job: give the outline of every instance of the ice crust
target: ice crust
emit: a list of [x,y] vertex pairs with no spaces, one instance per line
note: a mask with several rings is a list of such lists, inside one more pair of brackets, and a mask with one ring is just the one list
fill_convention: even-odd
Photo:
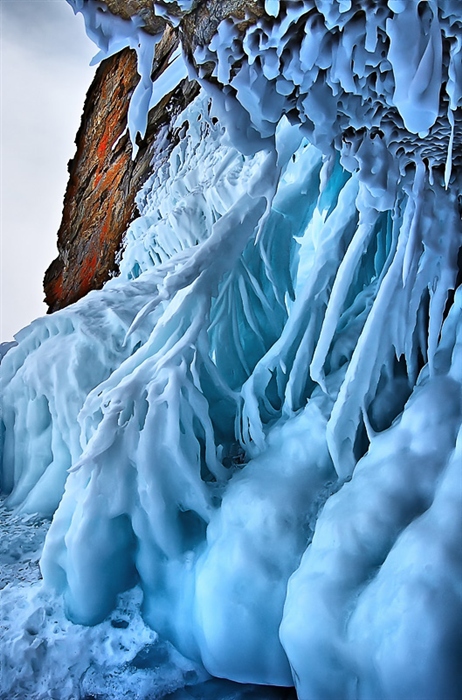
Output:
[[145,625],[140,614],[141,592],[138,588],[120,597],[117,607],[107,619],[99,625],[91,628],[72,624],[64,615],[62,602],[41,587],[38,562],[49,522],[33,516],[11,515],[0,500],[0,591],[1,611],[0,626],[2,643],[0,650],[1,673],[0,700],[54,700],[99,697],[118,700],[122,697],[132,700],[142,697],[162,698],[187,685],[208,683],[209,677],[201,667],[182,657],[174,648]]
[[391,208],[391,200],[384,199],[384,188],[392,195],[400,173],[420,155],[431,167],[445,162],[448,151],[452,119],[457,119],[460,140],[461,70],[461,8],[445,0],[390,2],[323,0],[301,0],[287,3],[267,3],[267,12],[277,20],[262,18],[242,32],[237,21],[229,19],[222,23],[210,45],[196,48],[194,59],[199,75],[208,76],[210,64],[215,66],[212,74],[224,87],[220,101],[234,106],[233,129],[240,133],[245,127],[247,139],[254,129],[260,135],[271,137],[282,113],[303,125],[303,132],[327,155],[335,150],[341,153],[344,167],[349,170],[359,170],[378,206]]
[[[456,2],[363,2],[315,0],[286,3],[266,1],[266,16],[242,30],[232,19],[222,22],[209,46],[198,48],[193,58],[204,90],[174,125],[180,141],[137,196],[140,216],[128,229],[118,277],[78,303],[22,330],[1,363],[3,464],[1,484],[11,506],[54,516],[41,559],[45,596],[62,596],[67,616],[76,624],[102,625],[129,589],[142,591],[144,621],[211,675],[243,683],[295,686],[300,700],[457,700],[461,691],[462,607],[460,534],[462,530],[462,291],[458,283],[458,254],[462,245],[460,136],[462,18]],[[104,35],[119,36],[123,26],[104,13]],[[93,18],[94,0],[74,6]],[[173,22],[164,2],[158,12]]]

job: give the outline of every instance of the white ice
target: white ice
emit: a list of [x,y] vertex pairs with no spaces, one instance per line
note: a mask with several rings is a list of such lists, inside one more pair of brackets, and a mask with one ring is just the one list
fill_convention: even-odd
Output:
[[[291,4],[266,1],[267,16],[245,27],[226,19],[208,47],[200,47],[193,56],[203,91],[174,124],[179,142],[137,195],[140,216],[128,229],[118,277],[69,308],[36,322],[20,333],[2,361],[2,489],[18,511],[54,515],[40,562],[45,584],[36,591],[55,612],[64,604],[67,630],[104,629],[120,602],[143,596],[142,617],[152,630],[210,675],[242,683],[295,686],[300,700],[457,700],[462,684],[458,652],[462,646],[461,533],[462,299],[457,258],[462,245],[460,127],[462,23],[457,3],[432,0],[425,5],[383,0],[362,14],[360,1],[305,0]],[[14,642],[7,639],[7,658],[33,657],[39,684],[41,652],[30,652],[29,637]],[[103,36],[122,37],[122,25],[105,13]],[[145,120],[147,106],[138,101],[137,125]],[[74,6],[92,16],[94,0]],[[172,86],[180,62],[171,64]],[[172,22],[167,3],[158,8]]]

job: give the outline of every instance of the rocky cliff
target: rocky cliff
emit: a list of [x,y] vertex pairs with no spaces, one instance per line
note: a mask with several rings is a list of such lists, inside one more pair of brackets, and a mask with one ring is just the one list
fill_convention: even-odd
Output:
[[[87,95],[80,127],[76,137],[76,154],[68,166],[70,176],[64,200],[62,221],[58,233],[58,255],[46,272],[44,280],[45,301],[52,312],[74,303],[93,289],[100,289],[107,280],[118,272],[117,260],[128,225],[137,215],[135,196],[149,175],[153,174],[161,161],[165,159],[177,141],[174,129],[170,128],[166,139],[163,129],[197,96],[199,88],[196,82],[185,79],[150,111],[145,138],[138,140],[139,149],[134,159],[127,128],[127,117],[130,100],[139,80],[135,51],[124,50],[101,62]],[[156,47],[152,73],[153,80],[161,76],[180,40],[190,57],[196,47],[207,45],[220,22],[231,14],[246,23],[252,22],[263,13],[263,3],[259,1],[228,0],[221,2],[210,0],[193,4],[193,9],[184,16],[175,30],[153,14],[152,3],[141,0],[126,2],[108,0],[105,4],[110,12],[125,20],[137,15],[147,33],[153,34],[163,31],[163,38]],[[180,8],[174,3],[168,3],[168,12],[181,16]]]
[[[450,176],[449,163],[461,167],[462,121],[460,110],[453,110],[457,69],[450,69],[446,80],[447,90],[439,95],[439,81],[429,84],[422,94],[409,84],[405,66],[391,68],[390,61],[380,58],[378,47],[394,59],[401,30],[396,22],[393,41],[379,30],[376,39],[376,55],[370,65],[354,67],[362,74],[354,89],[342,73],[342,34],[335,31],[328,36],[323,68],[315,82],[313,69],[291,82],[284,77],[298,51],[305,52],[304,18],[296,21],[283,6],[281,12],[286,15],[284,35],[271,38],[271,16],[280,12],[280,3],[257,0],[192,0],[188,2],[159,1],[155,15],[152,2],[141,0],[97,2],[96,11],[142,27],[141,32],[163,37],[156,47],[151,77],[154,81],[163,74],[179,42],[196,72],[212,91],[217,87],[248,125],[237,124],[237,130],[248,130],[271,137],[276,123],[271,115],[279,110],[301,126],[308,139],[326,153],[336,149],[351,168],[359,167],[363,178],[369,178],[367,161],[379,150],[388,164],[382,168],[390,182],[397,176],[397,162],[402,170],[414,162],[417,152],[422,160],[443,172],[447,186]],[[65,198],[62,222],[58,234],[58,255],[45,274],[44,288],[50,312],[71,304],[91,290],[101,288],[109,277],[118,273],[117,259],[128,225],[137,215],[135,194],[177,142],[172,127],[167,136],[163,131],[199,92],[198,84],[185,79],[150,111],[147,130],[134,159],[127,128],[129,102],[139,80],[135,52],[126,49],[101,63],[87,97],[74,158],[69,164],[70,178]],[[421,19],[407,11],[410,28],[426,21],[430,38],[446,65],[453,65],[456,50],[450,40],[451,30],[448,18],[442,16],[443,40],[432,38],[436,27],[431,10],[421,7]],[[228,17],[233,47],[227,58],[225,86],[222,71],[215,69],[222,59],[217,31],[221,22]],[[264,109],[263,129],[254,129],[247,113],[252,113],[252,101]],[[250,68],[247,56],[251,42],[259,42],[259,60]],[[251,69],[254,83],[250,103],[241,91]],[[395,89],[396,102],[383,95],[399,76]],[[379,9],[367,19],[371,27],[381,21]],[[418,110],[407,95],[414,90],[421,103]],[[362,11],[354,14],[350,24],[365,22]],[[334,68],[328,68],[329,56],[338,54]],[[284,52],[274,46],[285,44]]]
[[[58,233],[58,256],[50,265],[44,279],[45,300],[51,313],[75,302],[93,289],[100,289],[109,277],[117,274],[117,255],[123,244],[123,236],[129,224],[137,215],[135,196],[144,182],[168,154],[176,142],[175,130],[170,128],[166,139],[163,130],[174,118],[199,92],[195,81],[183,80],[174,91],[165,96],[150,112],[146,136],[138,141],[139,149],[135,158],[127,129],[127,116],[130,99],[139,79],[135,52],[127,48],[101,63],[88,92],[81,123],[76,139],[76,155],[68,164],[70,176],[64,200],[63,217]],[[168,27],[161,42],[157,45],[153,70],[154,79],[162,74],[179,42],[177,33]],[[162,132],[162,146],[158,139]]]

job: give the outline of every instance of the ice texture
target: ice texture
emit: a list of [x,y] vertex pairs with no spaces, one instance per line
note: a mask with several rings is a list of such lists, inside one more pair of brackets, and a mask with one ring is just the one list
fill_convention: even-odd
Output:
[[9,350],[17,345],[17,341],[8,341],[0,343],[0,362]]
[[[263,18],[243,25],[229,18],[221,23],[209,46],[196,49],[193,62],[203,91],[173,124],[179,142],[138,194],[139,218],[128,228],[118,277],[74,305],[24,329],[1,362],[3,467],[1,484],[11,506],[53,516],[40,564],[44,579],[43,595],[62,597],[68,618],[77,625],[102,625],[130,589],[143,592],[143,620],[184,655],[213,676],[239,682],[296,687],[299,700],[457,700],[461,691],[462,606],[460,534],[462,530],[462,293],[460,275],[462,170],[460,159],[462,19],[456,2],[313,0],[285,3],[267,1]],[[107,14],[105,35],[123,31]],[[93,0],[80,6],[91,18]],[[158,9],[173,23],[165,2]]]
[[128,128],[133,147],[133,159],[138,150],[136,141],[139,134],[142,139],[146,134],[148,112],[186,76],[186,67],[180,51],[176,51],[165,73],[156,81],[151,81],[151,76],[155,47],[162,36],[162,32],[153,35],[145,31],[142,18],[135,14],[128,20],[112,15],[104,2],[97,0],[68,0],[75,13],[82,12],[85,22],[86,32],[100,49],[93,59],[92,65],[128,47],[134,49],[137,55],[137,65],[140,79],[131,98],[128,113]]
[[209,676],[201,667],[182,657],[174,648],[145,625],[140,614],[141,592],[138,588],[120,597],[117,607],[108,618],[99,625],[90,628],[72,624],[64,615],[62,602],[41,586],[38,562],[49,522],[35,516],[11,515],[0,500],[0,598],[2,614],[0,624],[2,643],[0,653],[1,667],[0,700],[55,700],[97,697],[112,700],[135,700],[141,697],[162,698],[188,685],[200,686],[209,681]]
[[[265,3],[266,11],[277,19],[264,17],[242,32],[237,20],[225,20],[208,46],[199,46],[194,53],[194,62],[200,76],[208,79],[211,65],[215,66],[211,74],[225,87],[215,94],[225,110],[233,105],[234,117],[229,127],[238,134],[244,130],[248,139],[252,131],[268,139],[273,133],[282,113],[287,114],[292,122],[301,123],[305,135],[327,155],[337,151],[342,154],[342,163],[347,170],[359,170],[378,206],[392,208],[394,186],[407,165],[414,163],[418,155],[432,167],[445,163],[450,149],[451,125],[455,121],[460,152],[462,82],[460,52],[462,25],[459,7],[444,0],[393,2],[303,0],[291,3]],[[391,196],[385,201],[383,190]]]

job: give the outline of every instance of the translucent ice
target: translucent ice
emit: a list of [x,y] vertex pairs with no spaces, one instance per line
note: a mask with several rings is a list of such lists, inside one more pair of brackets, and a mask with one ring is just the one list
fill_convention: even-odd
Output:
[[[462,603],[459,585],[462,563],[458,542],[461,527],[462,311],[459,252],[462,245],[460,127],[462,25],[455,1],[418,3],[305,0],[295,3],[265,2],[266,15],[255,21],[224,20],[208,46],[199,46],[190,60],[204,89],[173,126],[179,143],[138,194],[139,217],[128,229],[118,277],[75,305],[23,330],[2,361],[2,486],[12,506],[54,514],[41,562],[46,590],[62,595],[71,621],[98,624],[115,608],[119,594],[138,583],[144,595],[143,618],[182,652],[217,676],[237,681],[296,686],[300,699],[455,700],[459,694]],[[155,7],[168,22],[181,22],[164,1]],[[106,12],[104,35],[123,32]],[[181,64],[170,64],[173,81]],[[91,2],[80,5],[91,16]]]

